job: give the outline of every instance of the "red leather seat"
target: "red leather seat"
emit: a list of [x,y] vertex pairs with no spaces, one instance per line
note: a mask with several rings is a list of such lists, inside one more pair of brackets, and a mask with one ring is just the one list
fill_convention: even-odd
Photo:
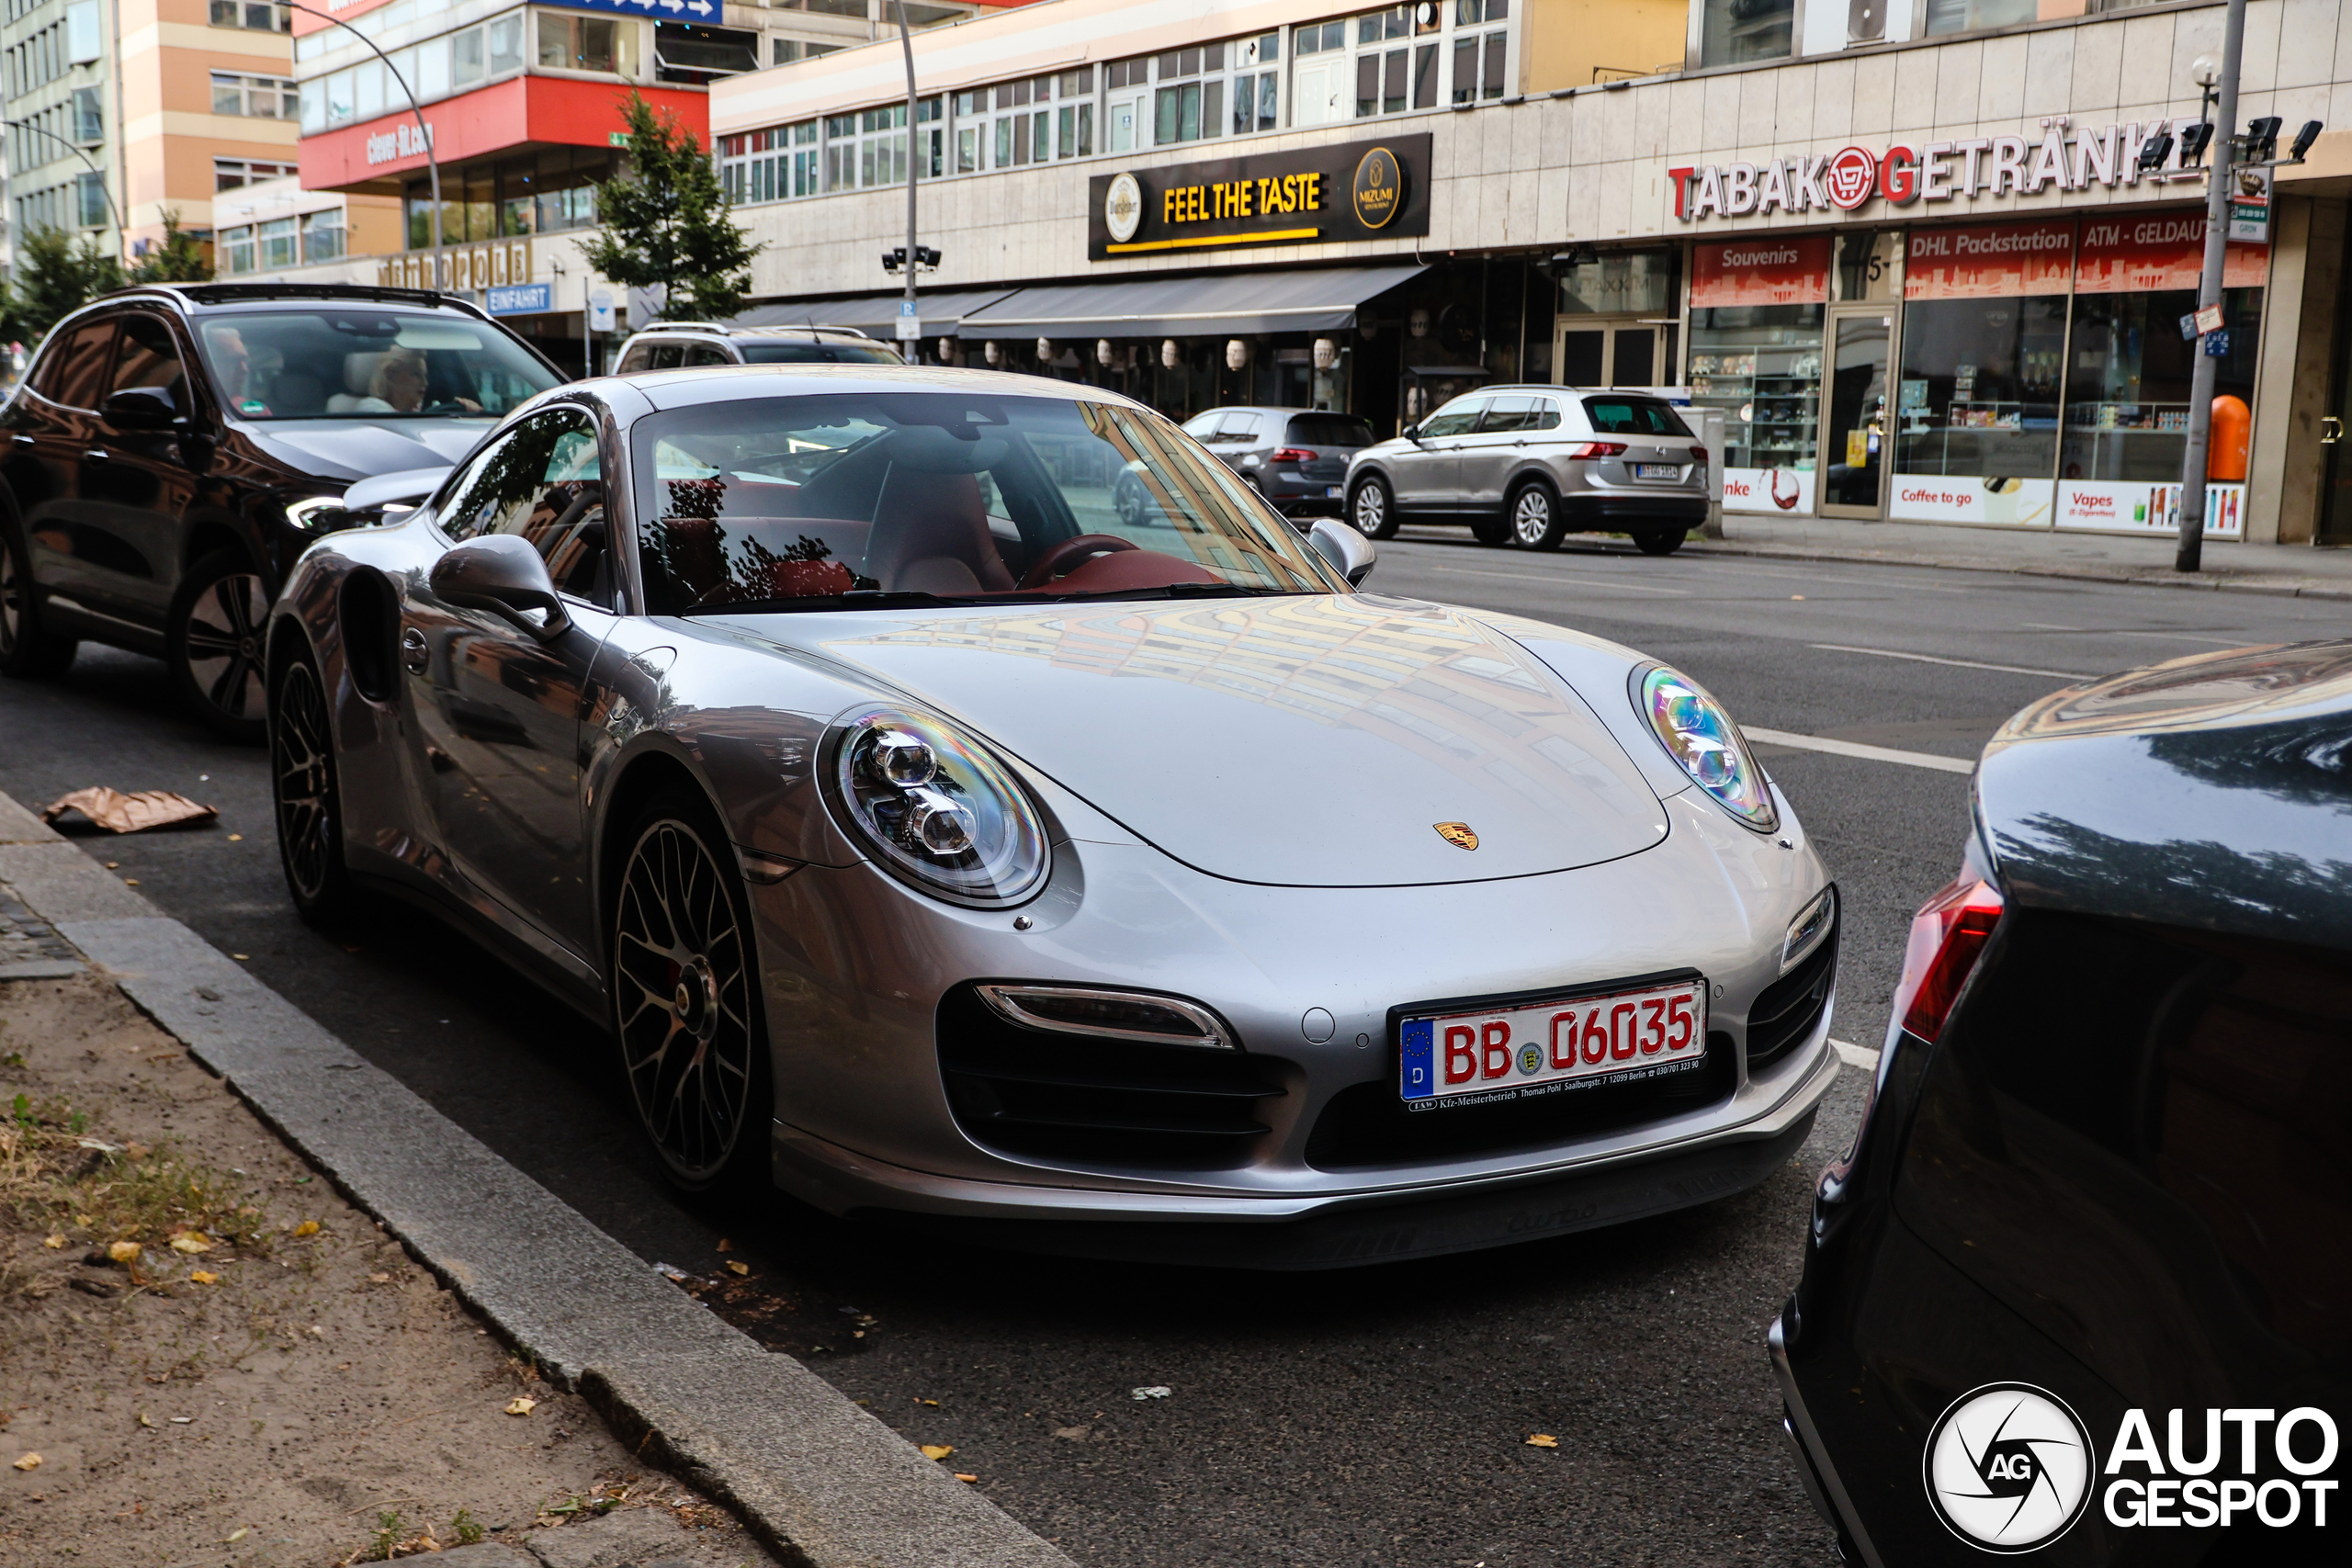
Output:
[[927,473],[894,466],[880,491],[864,570],[883,590],[926,592],[944,595],[1010,592],[1016,584],[1003,561],[991,535],[977,479],[972,475]]

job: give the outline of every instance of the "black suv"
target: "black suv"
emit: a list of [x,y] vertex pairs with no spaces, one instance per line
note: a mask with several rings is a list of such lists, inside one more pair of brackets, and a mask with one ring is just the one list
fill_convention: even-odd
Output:
[[144,288],[114,292],[57,323],[0,418],[8,444],[0,462],[0,671],[24,677],[62,671],[82,637],[164,658],[197,715],[224,735],[258,741],[265,720],[259,637],[267,607],[292,560],[320,534],[379,519],[386,505],[420,499],[512,407],[566,378],[522,340],[468,302],[426,291],[334,286],[214,284]]

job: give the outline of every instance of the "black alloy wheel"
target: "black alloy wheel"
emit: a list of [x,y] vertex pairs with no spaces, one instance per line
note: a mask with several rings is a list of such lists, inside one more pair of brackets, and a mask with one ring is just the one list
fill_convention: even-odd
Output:
[[1634,541],[1638,550],[1645,555],[1656,557],[1668,556],[1679,550],[1687,536],[1688,529],[1683,526],[1642,527],[1633,531]]
[[727,842],[699,796],[683,789],[660,796],[641,817],[619,880],[607,950],[620,1063],[639,1122],[672,1183],[685,1190],[702,1190],[722,1182],[752,1188],[764,1165],[774,1100],[748,908],[739,875],[717,847]]
[[350,913],[355,898],[344,856],[335,764],[328,705],[316,666],[307,649],[288,660],[277,674],[270,709],[270,742],[275,813],[282,868],[297,914],[311,924],[327,923]]
[[1351,523],[1369,539],[1385,540],[1394,536],[1399,525],[1390,487],[1384,478],[1373,473],[1358,479],[1348,502],[1348,516]]
[[1557,549],[1566,530],[1557,498],[1550,486],[1540,479],[1528,479],[1513,491],[1507,503],[1511,543],[1520,548],[1549,551]]
[[29,558],[17,527],[9,522],[0,520],[0,673],[23,679],[61,673],[74,658],[76,640],[46,633],[40,625]]
[[271,595],[268,581],[237,551],[224,550],[201,558],[189,570],[173,601],[166,624],[166,660],[183,695],[207,727],[230,739],[254,744],[264,739],[266,703],[263,644]]

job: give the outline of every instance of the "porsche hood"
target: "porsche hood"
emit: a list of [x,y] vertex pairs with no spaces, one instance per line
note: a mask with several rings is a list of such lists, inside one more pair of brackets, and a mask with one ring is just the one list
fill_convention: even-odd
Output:
[[[1564,870],[1623,857],[1662,840],[1667,813],[1629,757],[1573,688],[1511,639],[1466,613],[1412,601],[1358,595],[1020,607],[824,618],[820,651],[910,693],[1057,782],[1170,856],[1218,877],[1281,886],[1366,886],[1477,881]],[[792,635],[771,620],[763,633]]]

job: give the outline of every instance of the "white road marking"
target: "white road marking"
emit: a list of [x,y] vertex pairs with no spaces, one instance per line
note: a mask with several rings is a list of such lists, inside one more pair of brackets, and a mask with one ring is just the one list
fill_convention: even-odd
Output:
[[1839,1056],[1847,1065],[1872,1072],[1876,1070],[1881,1055],[1880,1051],[1833,1039],[1830,1043]]
[[1965,774],[1973,773],[1976,765],[1973,761],[1758,728],[1753,726],[1741,726],[1743,731],[1750,739],[1769,745]]
[[1949,666],[2075,680],[2088,680],[2098,678],[2087,673],[1945,658],[1910,652],[1847,645],[1811,644],[1816,649],[1845,652]]
[[1652,586],[1612,580],[1598,580],[1544,570],[1512,573],[1440,566],[1424,569],[1433,572],[1454,575],[1466,575],[1504,580],[1525,583],[1566,582],[1599,588],[1663,596],[1693,597],[1690,591]]

